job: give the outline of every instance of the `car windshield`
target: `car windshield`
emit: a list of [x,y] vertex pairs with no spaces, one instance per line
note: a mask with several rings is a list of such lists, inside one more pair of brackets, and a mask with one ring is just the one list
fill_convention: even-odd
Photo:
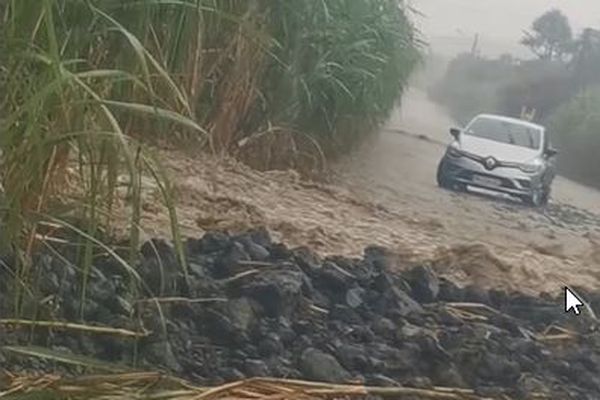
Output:
[[540,129],[517,123],[507,121],[488,118],[478,118],[469,125],[465,132],[468,135],[482,138],[504,143],[532,149],[539,149],[541,140],[541,131]]

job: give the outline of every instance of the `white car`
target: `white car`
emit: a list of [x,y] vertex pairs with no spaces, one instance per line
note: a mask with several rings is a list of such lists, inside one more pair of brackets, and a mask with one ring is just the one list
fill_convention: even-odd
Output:
[[471,186],[508,194],[518,197],[529,204],[537,207],[547,204],[550,195],[552,183],[556,174],[555,161],[557,151],[552,148],[546,130],[543,126],[523,120],[496,115],[483,114],[476,117],[462,130],[454,128],[450,130],[454,140],[448,147],[438,167],[437,180],[440,187],[451,189],[466,189]]

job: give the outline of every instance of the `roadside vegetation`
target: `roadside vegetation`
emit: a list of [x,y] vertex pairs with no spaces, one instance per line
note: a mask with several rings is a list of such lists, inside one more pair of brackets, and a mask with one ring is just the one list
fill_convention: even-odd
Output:
[[579,93],[572,99],[553,114],[549,121],[549,125],[555,138],[555,144],[561,151],[560,165],[562,174],[589,185],[600,187],[600,178],[598,174],[600,170],[600,116],[600,88],[594,88]]
[[[373,132],[392,110],[420,56],[420,43],[407,10],[395,0],[268,1],[240,0],[116,0],[94,1],[66,0],[15,0],[0,2],[0,181],[3,187],[1,224],[3,253],[9,256],[14,282],[9,286],[14,293],[12,308],[15,315],[23,316],[26,303],[35,300],[35,280],[39,251],[67,257],[79,268],[78,284],[81,289],[82,317],[84,312],[87,282],[94,260],[107,255],[131,275],[134,288],[142,286],[135,268],[139,250],[142,176],[154,177],[170,212],[173,237],[184,276],[187,272],[170,183],[156,153],[157,145],[166,144],[193,151],[235,156],[257,168],[298,168],[309,172],[320,171],[328,159],[344,152]],[[126,201],[131,214],[129,237],[123,251],[111,248],[104,228],[111,225],[119,185],[127,185]]]
[[534,21],[530,30],[525,31],[521,44],[531,50],[532,58],[524,60],[516,59],[509,55],[492,58],[482,57],[476,49],[469,53],[461,54],[451,61],[443,78],[429,87],[429,93],[431,98],[447,107],[452,117],[463,124],[480,112],[491,112],[520,117],[523,111],[529,113],[535,109],[533,119],[548,126],[554,142],[561,152],[559,166],[562,174],[585,183],[600,187],[597,158],[592,155],[600,142],[600,122],[596,116],[600,111],[597,93],[600,82],[600,29],[588,28],[574,34],[567,18],[557,10],[551,10]]

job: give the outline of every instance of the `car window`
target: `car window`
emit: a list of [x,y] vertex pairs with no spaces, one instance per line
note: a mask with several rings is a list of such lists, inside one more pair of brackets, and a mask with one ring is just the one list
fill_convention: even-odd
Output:
[[539,149],[541,144],[541,130],[528,126],[507,121],[484,118],[478,118],[471,123],[467,128],[464,133],[468,135],[483,138],[517,146],[535,149]]

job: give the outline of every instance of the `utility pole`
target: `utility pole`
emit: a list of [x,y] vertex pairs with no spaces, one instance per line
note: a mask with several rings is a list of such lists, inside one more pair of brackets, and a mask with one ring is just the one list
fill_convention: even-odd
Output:
[[474,56],[478,56],[479,35],[479,33],[475,34],[475,35],[471,50],[471,55]]

